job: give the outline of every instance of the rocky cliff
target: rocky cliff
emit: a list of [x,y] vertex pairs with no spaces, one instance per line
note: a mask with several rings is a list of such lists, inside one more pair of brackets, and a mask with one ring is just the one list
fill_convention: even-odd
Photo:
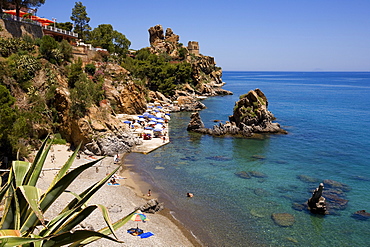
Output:
[[268,105],[268,100],[260,89],[250,90],[247,94],[241,96],[239,101],[235,103],[233,115],[229,116],[229,120],[224,124],[220,123],[211,129],[205,128],[201,120],[199,113],[192,113],[191,120],[187,128],[188,131],[192,131],[200,133],[218,136],[227,135],[250,137],[257,133],[279,133],[286,134],[287,132],[277,123],[271,122],[276,119],[273,114],[267,109]]
[[[142,143],[141,141],[132,135],[131,131],[128,131],[127,124],[122,123],[116,116],[119,114],[137,114],[145,111],[146,107],[145,88],[134,83],[127,70],[115,64],[107,63],[96,63],[96,67],[105,75],[103,86],[105,95],[105,99],[100,102],[99,106],[95,105],[89,108],[85,116],[81,118],[77,118],[70,114],[71,103],[70,94],[65,80],[62,76],[58,76],[58,86],[55,93],[55,99],[54,104],[59,114],[60,124],[59,131],[66,140],[74,145],[82,143],[85,153],[99,155],[113,155],[119,153],[129,152],[132,146]],[[58,69],[53,72],[58,73]]]
[[[222,89],[223,84],[222,79],[222,68],[217,67],[213,57],[196,54],[191,53],[188,48],[179,43],[179,36],[174,33],[171,28],[167,28],[165,34],[162,25],[157,25],[148,29],[150,37],[149,39],[150,43],[150,51],[154,54],[159,55],[165,53],[169,55],[172,59],[181,61],[182,59],[191,64],[192,70],[192,79],[195,85],[193,88],[187,84],[183,85],[181,89],[176,90],[174,100],[177,100],[177,97],[182,96],[187,96],[196,98],[196,96],[207,96],[228,95],[232,94],[232,92]],[[183,55],[185,49],[185,58],[181,57],[181,52]]]

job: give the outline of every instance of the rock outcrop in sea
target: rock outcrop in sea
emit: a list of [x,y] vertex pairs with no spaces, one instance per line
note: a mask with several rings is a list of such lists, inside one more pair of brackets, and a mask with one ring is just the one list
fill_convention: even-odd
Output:
[[221,123],[214,125],[212,129],[205,128],[198,112],[193,113],[189,124],[186,130],[190,131],[217,136],[228,135],[250,137],[256,133],[276,133],[287,134],[287,131],[281,128],[279,124],[272,122],[275,118],[273,114],[267,109],[268,105],[268,102],[266,97],[260,89],[256,89],[248,92],[247,94],[240,96],[240,100],[235,105],[233,115],[229,116],[229,120],[225,124]]
[[324,184],[322,183],[320,183],[319,187],[314,191],[311,198],[307,200],[309,201],[307,203],[309,211],[315,214],[322,214],[324,215],[328,213],[327,210],[326,199],[322,195],[324,188]]

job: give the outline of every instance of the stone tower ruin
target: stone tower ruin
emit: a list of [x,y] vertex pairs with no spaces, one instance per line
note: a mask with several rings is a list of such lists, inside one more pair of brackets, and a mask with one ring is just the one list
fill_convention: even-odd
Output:
[[198,42],[194,41],[189,41],[188,44],[188,49],[189,53],[193,54],[197,56],[199,56],[199,46]]

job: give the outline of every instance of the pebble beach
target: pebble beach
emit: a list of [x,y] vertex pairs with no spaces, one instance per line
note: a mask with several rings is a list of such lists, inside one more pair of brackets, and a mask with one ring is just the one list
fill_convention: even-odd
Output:
[[[133,211],[138,207],[144,205],[150,199],[156,199],[155,191],[149,198],[144,190],[149,187],[142,181],[140,181],[140,175],[131,171],[129,163],[124,165],[122,161],[116,164],[111,157],[106,157],[100,162],[80,175],[78,178],[68,189],[76,193],[80,193],[88,187],[101,179],[119,165],[121,166],[118,174],[117,185],[104,185],[93,197],[89,204],[101,204],[107,207],[112,221],[113,222],[127,215]],[[118,243],[111,241],[102,239],[87,245],[90,246],[160,246],[201,246],[201,244],[178,222],[171,216],[169,209],[165,209],[155,214],[146,214],[148,219],[146,222],[138,222],[130,221],[116,231],[118,239],[125,243]],[[69,149],[69,145],[54,145],[47,158],[38,186],[41,190],[46,190],[58,170],[67,160],[72,153]],[[100,210],[96,210],[82,223],[81,228],[98,230],[106,226]],[[74,196],[64,193],[58,200],[56,204],[46,212],[46,218],[50,218],[58,213]],[[139,227],[145,232],[150,232],[155,234],[147,238],[142,238],[127,233],[127,229]],[[99,158],[85,155],[80,155],[82,156],[73,163],[72,167],[77,167],[92,160]],[[146,144],[150,148],[154,148],[154,142],[149,141],[143,143],[142,150]],[[159,140],[158,144],[163,145]]]

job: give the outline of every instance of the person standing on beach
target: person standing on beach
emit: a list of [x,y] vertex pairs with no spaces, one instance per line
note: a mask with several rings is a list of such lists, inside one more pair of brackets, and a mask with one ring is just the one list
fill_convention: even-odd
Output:
[[151,189],[149,189],[148,192],[147,196],[150,197],[151,195]]

